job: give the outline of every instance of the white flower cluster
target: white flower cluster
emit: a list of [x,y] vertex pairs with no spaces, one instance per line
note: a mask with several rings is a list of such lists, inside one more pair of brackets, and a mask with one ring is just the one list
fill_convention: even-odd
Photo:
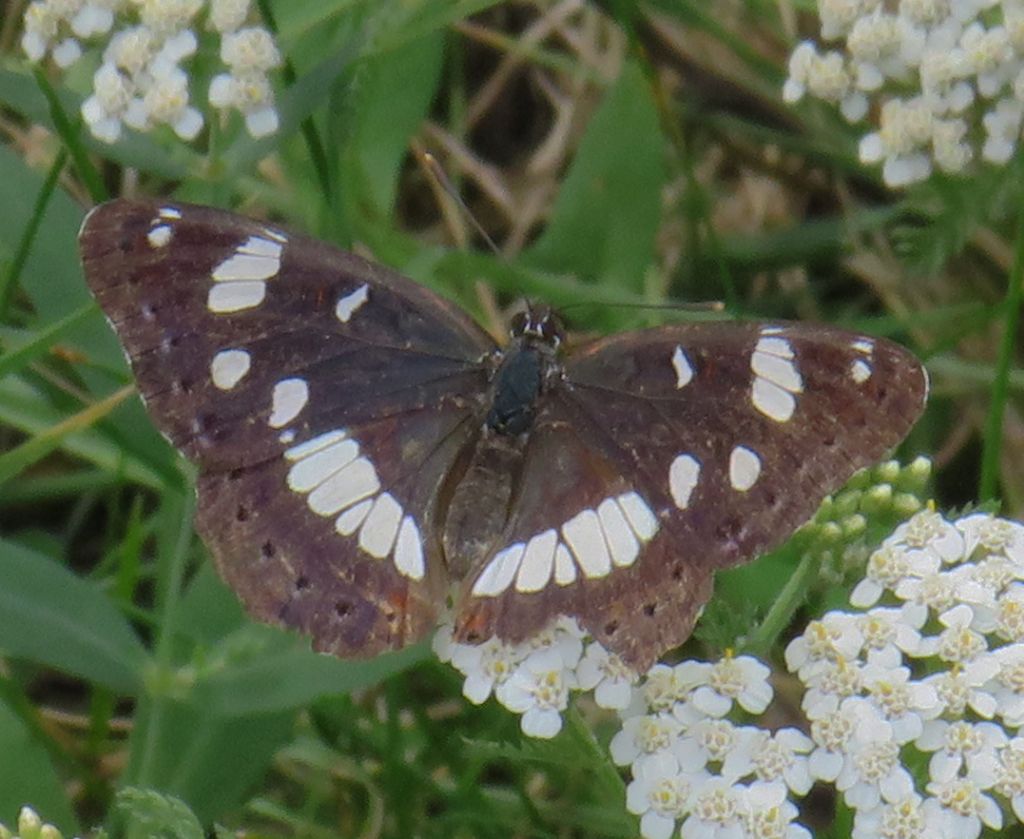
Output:
[[34,809],[29,806],[25,806],[20,810],[16,827],[18,833],[13,833],[4,825],[0,823],[0,839],[63,839],[63,835],[55,826],[43,822]]
[[807,761],[813,744],[806,735],[791,727],[772,732],[754,726],[737,724],[728,718],[737,707],[751,716],[763,713],[774,695],[768,682],[769,668],[753,657],[728,655],[716,663],[686,661],[674,666],[656,665],[648,673],[628,710],[622,713],[623,725],[609,746],[616,764],[630,767],[632,779],[627,789],[627,809],[640,817],[641,835],[647,839],[669,839],[681,821],[680,835],[685,839],[711,837],[803,839],[811,834],[795,820],[799,812],[789,796],[804,796],[813,784]]
[[463,687],[464,696],[475,704],[481,704],[493,694],[498,701],[509,710],[522,715],[521,728],[526,735],[539,738],[553,738],[562,728],[562,712],[568,707],[569,690],[594,691],[595,702],[602,707],[615,710],[624,709],[630,704],[636,674],[596,642],[588,643],[584,652],[585,634],[573,619],[559,618],[550,628],[524,643],[509,644],[493,638],[479,645],[453,643],[451,625],[441,626],[434,638],[434,651],[442,661],[449,662],[466,677]]
[[927,178],[935,166],[946,172],[962,172],[978,155],[995,164],[1007,163],[1017,147],[1024,125],[1024,3],[1017,0],[818,0],[822,41],[838,43],[838,48],[822,51],[811,41],[802,42],[792,53],[783,95],[786,102],[796,102],[807,94],[838,105],[850,123],[866,118],[874,101],[879,125],[862,139],[859,152],[862,163],[883,163],[883,177],[889,186],[903,186]]
[[29,59],[37,62],[49,54],[60,68],[69,67],[83,55],[82,42],[106,40],[101,62],[93,77],[93,92],[82,105],[82,117],[93,135],[106,142],[116,142],[125,126],[143,132],[168,124],[182,140],[193,140],[205,124],[201,112],[190,104],[190,77],[183,64],[195,54],[200,45],[194,28],[205,10],[206,25],[220,36],[220,57],[229,72],[214,77],[209,90],[210,105],[223,110],[234,109],[242,112],[249,133],[257,138],[275,131],[279,122],[267,73],[282,62],[271,34],[261,27],[244,25],[251,9],[249,0],[32,0],[25,13],[22,47]]
[[[1024,821],[1024,737],[1017,733],[1024,720],[1024,525],[980,513],[951,522],[927,509],[900,526],[869,559],[866,577],[851,593],[855,612],[832,611],[813,623],[786,648],[786,663],[806,686],[802,707],[810,722],[814,748],[808,759],[812,777],[834,785],[855,812],[854,839],[883,836],[975,839],[984,825],[999,830],[1005,817],[997,797],[1007,804],[1018,820]],[[907,766],[927,765],[927,780],[922,791]]]

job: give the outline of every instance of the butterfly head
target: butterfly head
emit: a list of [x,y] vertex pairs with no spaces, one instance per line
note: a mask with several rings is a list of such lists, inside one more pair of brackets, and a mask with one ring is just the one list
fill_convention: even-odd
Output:
[[514,341],[519,340],[525,343],[537,343],[547,346],[556,351],[563,342],[565,335],[564,327],[559,317],[550,307],[542,305],[535,306],[528,304],[526,311],[520,312],[513,317],[511,325],[511,336]]

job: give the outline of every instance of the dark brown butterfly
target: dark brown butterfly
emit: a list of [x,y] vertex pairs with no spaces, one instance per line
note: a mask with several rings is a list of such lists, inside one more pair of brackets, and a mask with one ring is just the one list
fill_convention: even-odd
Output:
[[558,320],[548,311],[532,311],[516,320],[509,345],[502,349],[460,309],[410,280],[334,247],[220,210],[169,202],[117,200],[95,209],[84,222],[80,242],[86,278],[126,348],[143,398],[158,428],[199,467],[197,525],[221,573],[256,618],[308,632],[317,650],[365,657],[421,640],[450,601],[459,640],[525,640],[560,615],[574,616],[591,635],[639,671],[686,638],[711,591],[713,573],[775,547],[811,516],[823,497],[902,440],[923,409],[928,378],[914,357],[895,344],[823,326],[786,323],[696,323],[627,332],[568,349]]

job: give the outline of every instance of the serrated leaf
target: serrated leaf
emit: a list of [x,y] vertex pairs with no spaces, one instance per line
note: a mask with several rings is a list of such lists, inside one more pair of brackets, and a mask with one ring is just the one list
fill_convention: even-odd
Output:
[[118,791],[115,801],[115,809],[123,820],[125,839],[205,839],[205,835],[201,824],[185,803],[174,797],[149,789],[127,787]]

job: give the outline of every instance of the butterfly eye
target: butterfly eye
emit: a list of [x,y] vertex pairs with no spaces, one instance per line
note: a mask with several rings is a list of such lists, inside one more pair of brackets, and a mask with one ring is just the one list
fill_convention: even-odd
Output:
[[513,317],[511,321],[510,330],[513,337],[519,337],[526,333],[530,320],[528,313],[524,312],[518,312]]
[[564,326],[558,315],[549,310],[541,322],[541,334],[543,338],[556,344],[561,343],[564,337]]

